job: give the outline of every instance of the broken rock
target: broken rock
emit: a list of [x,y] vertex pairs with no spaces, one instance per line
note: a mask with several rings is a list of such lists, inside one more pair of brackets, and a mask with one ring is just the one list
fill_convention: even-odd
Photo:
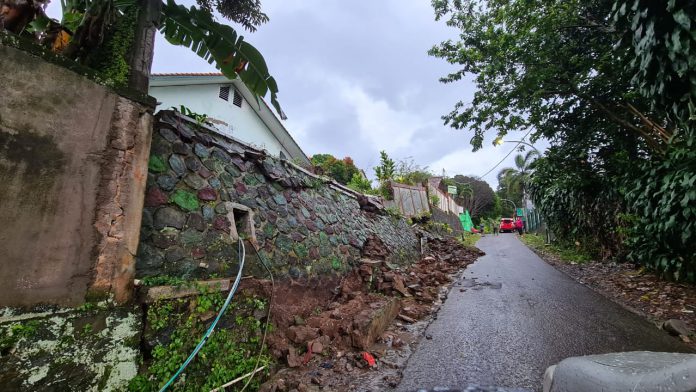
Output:
[[311,340],[315,339],[318,335],[318,329],[302,325],[298,326],[293,326],[287,329],[287,337],[293,342],[298,344],[302,344]]
[[662,324],[662,328],[668,332],[672,335],[677,336],[681,335],[688,336],[693,333],[686,324],[686,323],[681,320],[677,319],[671,319],[666,321]]

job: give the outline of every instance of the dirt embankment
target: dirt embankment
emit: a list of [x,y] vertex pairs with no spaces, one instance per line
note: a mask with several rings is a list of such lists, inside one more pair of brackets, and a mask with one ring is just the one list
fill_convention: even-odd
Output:
[[[411,347],[425,327],[430,316],[439,306],[454,275],[483,254],[479,249],[463,247],[454,239],[429,239],[423,256],[418,262],[403,270],[385,261],[388,252],[378,239],[372,239],[366,244],[361,265],[343,278],[276,283],[271,318],[274,327],[267,340],[268,350],[283,366],[262,386],[261,391],[302,391],[317,390],[348,391],[371,382],[375,389],[396,385],[400,379],[399,367],[404,364],[411,351]],[[270,281],[251,280],[244,283],[244,289],[266,296],[272,294]]]

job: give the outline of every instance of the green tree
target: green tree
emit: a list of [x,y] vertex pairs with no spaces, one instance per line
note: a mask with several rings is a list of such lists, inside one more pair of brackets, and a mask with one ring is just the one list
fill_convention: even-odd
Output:
[[[615,45],[620,36],[616,31],[611,14],[613,1],[555,0],[549,1],[503,0],[458,1],[434,0],[436,19],[447,18],[448,25],[460,28],[460,41],[446,41],[431,49],[430,53],[453,64],[459,64],[461,68],[441,79],[445,83],[455,82],[471,74],[477,87],[472,101],[458,103],[452,112],[443,117],[445,122],[458,129],[470,128],[474,133],[471,142],[475,149],[480,148],[485,130],[495,129],[501,137],[512,131],[534,128],[533,138],[541,137],[569,139],[593,132],[630,134],[638,145],[653,151],[663,150],[665,142],[660,132],[644,122],[642,117],[664,119],[665,112],[651,112],[649,102],[637,95],[631,84],[631,75],[625,71],[633,57],[632,49]],[[586,123],[582,130],[577,128],[577,121]]]
[[343,160],[339,160],[330,154],[316,154],[311,157],[311,162],[315,167],[319,168],[322,173],[332,178],[338,182],[344,185],[348,184],[352,179],[354,175],[361,171],[356,167],[352,158],[346,156]]
[[351,189],[366,194],[374,194],[376,193],[372,186],[371,181],[365,177],[362,173],[354,173],[352,177],[350,182],[346,185]]
[[386,152],[382,150],[380,153],[380,165],[374,168],[375,175],[380,183],[380,184],[384,184],[389,181],[393,180],[396,172],[396,168],[394,160],[390,158]]
[[261,9],[261,0],[197,0],[197,3],[204,9],[210,12],[215,8],[222,16],[226,18],[242,25],[247,30],[252,32],[256,31],[258,26],[269,21],[268,17]]
[[696,158],[688,153],[696,143],[694,98],[696,94],[696,68],[694,64],[696,9],[691,0],[652,2],[648,0],[531,0],[496,0],[464,1],[433,0],[437,19],[446,18],[447,24],[460,30],[460,39],[443,42],[430,52],[461,68],[443,78],[442,82],[451,83],[471,74],[477,87],[473,100],[458,103],[443,119],[454,128],[474,130],[471,144],[480,149],[485,131],[493,129],[502,137],[508,132],[529,129],[533,139],[546,136],[553,145],[544,157],[538,160],[528,188],[538,208],[561,240],[579,242],[593,250],[596,255],[622,257],[630,249],[628,257],[674,278],[695,280],[693,210],[696,195],[685,188],[696,175]]
[[515,167],[507,167],[500,170],[497,175],[499,186],[506,198],[511,200],[521,206],[523,206],[523,202],[526,196],[527,190],[527,186],[532,176],[534,160],[539,157],[539,153],[535,150],[531,150],[523,155],[518,153],[515,157]]
[[[212,2],[201,0],[205,8],[198,8],[194,6],[187,8],[171,0],[161,3],[159,15],[154,15],[161,33],[169,43],[190,48],[193,52],[219,69],[221,73],[230,79],[240,78],[254,95],[261,98],[270,95],[271,103],[281,117],[286,118],[277,99],[278,87],[276,81],[270,74],[265,60],[259,51],[245,40],[230,26],[217,22],[210,9]],[[135,21],[134,15],[142,11],[140,2],[136,0],[68,0],[63,3],[63,20],[59,22],[50,20],[42,13],[37,13],[36,18],[31,24],[31,30],[41,36],[53,37],[53,33],[57,26],[72,32],[65,48],[60,49],[62,55],[85,64],[92,64],[101,62],[92,58],[107,37],[115,34],[118,29],[123,29],[122,23],[124,18],[131,18]],[[260,10],[259,0],[227,0],[222,2],[215,2],[216,7],[225,15],[251,31],[259,24],[265,22],[268,18]],[[133,43],[122,40],[119,45],[129,47]],[[55,39],[46,39],[47,44],[52,45]],[[129,28],[134,29],[137,25],[131,22]],[[128,35],[119,31],[119,37]]]
[[482,216],[486,216],[491,213],[495,205],[495,195],[492,189],[488,183],[478,178],[461,175],[456,175],[451,179],[443,179],[441,185],[446,193],[448,185],[453,185],[457,187],[457,193],[454,200],[465,209],[469,211],[472,218],[478,218]]

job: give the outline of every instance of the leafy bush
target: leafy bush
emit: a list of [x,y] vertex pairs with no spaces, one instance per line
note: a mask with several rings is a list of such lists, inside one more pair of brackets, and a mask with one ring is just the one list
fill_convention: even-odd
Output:
[[[186,381],[173,383],[172,391],[208,391],[255,369],[263,325],[253,315],[253,310],[264,310],[268,304],[257,297],[244,297],[240,296],[232,302],[221,322],[198,354],[180,377]],[[147,314],[147,323],[151,330],[156,333],[158,343],[152,350],[144,372],[132,379],[129,384],[129,391],[157,391],[164,385],[186,359],[206,331],[211,320],[209,316],[220,309],[225,299],[219,291],[211,291],[201,286],[201,294],[190,302],[183,299],[156,302],[149,307]],[[258,389],[261,378],[269,373],[266,369],[254,379],[250,386],[252,391]],[[261,353],[259,366],[270,364],[271,358],[264,348]]]
[[665,277],[696,282],[696,226],[694,222],[696,218],[696,137],[691,137],[680,145],[672,147],[664,160],[646,163],[642,167],[643,174],[637,178],[627,178],[628,188],[626,197],[633,213],[637,218],[628,233],[627,245],[630,250],[629,258],[646,266],[662,273]]
[[340,160],[329,154],[316,154],[311,157],[311,163],[319,169],[323,174],[332,178],[343,185],[349,184],[356,175],[360,176],[360,170],[356,167],[351,157],[345,157],[344,159]]

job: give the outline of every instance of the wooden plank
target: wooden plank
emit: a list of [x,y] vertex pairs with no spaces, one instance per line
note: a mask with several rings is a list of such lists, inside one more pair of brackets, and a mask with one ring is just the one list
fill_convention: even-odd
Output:
[[183,286],[155,286],[142,288],[142,301],[146,303],[151,303],[162,300],[181,298],[200,294],[200,288],[206,288],[210,290],[228,291],[231,287],[231,279],[213,279],[215,280],[197,281],[193,282],[191,285]]

